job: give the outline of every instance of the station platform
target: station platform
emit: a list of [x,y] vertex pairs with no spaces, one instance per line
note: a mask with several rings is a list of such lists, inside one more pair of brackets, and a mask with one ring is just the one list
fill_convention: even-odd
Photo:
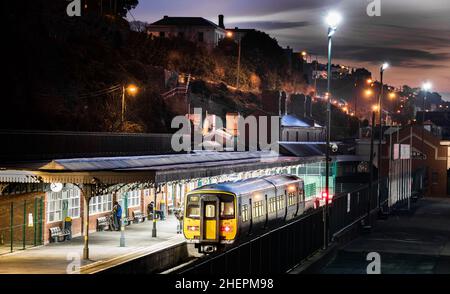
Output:
[[125,243],[126,247],[120,247],[120,231],[104,231],[91,233],[89,237],[90,260],[86,261],[82,259],[83,249],[83,236],[76,237],[71,240],[57,243],[53,243],[46,245],[6,254],[0,256],[0,274],[85,274],[98,273],[140,257],[152,254],[159,254],[171,247],[185,244],[184,235],[176,233],[177,225],[177,221],[173,215],[169,215],[166,220],[157,222],[157,237],[152,237],[152,229],[153,225],[152,221],[147,221],[126,226],[125,231]]
[[379,220],[371,233],[361,236],[338,249],[333,259],[318,272],[325,274],[366,274],[368,266],[371,260],[367,261],[367,254],[374,251],[380,255],[380,264],[381,274],[450,274],[450,217],[450,198],[424,198],[412,204],[410,211],[401,211],[395,212],[386,220]]

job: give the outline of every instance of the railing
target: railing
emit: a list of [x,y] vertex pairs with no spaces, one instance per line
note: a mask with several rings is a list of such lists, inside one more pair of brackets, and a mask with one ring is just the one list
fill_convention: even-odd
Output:
[[307,215],[300,219],[232,248],[225,252],[202,260],[201,262],[181,271],[181,273],[196,274],[258,274],[281,273],[286,271],[296,266],[300,261],[305,259],[317,251],[321,249],[323,242],[323,209],[321,208]]
[[185,95],[187,92],[187,86],[181,86],[172,89],[162,94],[161,95],[162,98],[165,99],[172,97],[176,95]]

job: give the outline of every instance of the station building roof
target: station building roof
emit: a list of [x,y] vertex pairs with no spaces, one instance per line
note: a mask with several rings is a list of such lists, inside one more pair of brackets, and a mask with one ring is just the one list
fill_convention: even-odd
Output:
[[311,119],[301,119],[294,115],[284,115],[281,120],[281,126],[285,127],[304,128],[322,128],[322,126]]
[[293,115],[284,115],[281,120],[281,125],[285,127],[311,127],[311,125],[304,121]]
[[145,182],[163,182],[215,176],[219,175],[260,169],[281,167],[323,160],[323,158],[309,157],[282,156],[276,153],[256,151],[252,152],[214,152],[203,151],[187,154],[158,155],[142,156],[110,157],[63,159],[58,159],[47,162],[38,162],[22,163],[3,167],[12,170],[19,170],[28,171],[30,175],[38,177],[42,181],[48,183],[54,182],[73,183],[92,183],[92,179],[97,179],[101,182],[107,184]]
[[111,157],[60,159],[44,162],[32,162],[0,167],[8,170],[0,170],[0,182],[39,182],[50,183],[55,182],[88,184],[96,180],[106,184],[133,183],[158,183],[194,179],[271,168],[280,168],[288,166],[318,162],[324,160],[323,152],[313,144],[298,144],[280,143],[281,148],[285,148],[291,151],[280,154],[272,152],[255,151],[251,152],[222,152],[202,151],[186,154],[157,155],[141,156]]

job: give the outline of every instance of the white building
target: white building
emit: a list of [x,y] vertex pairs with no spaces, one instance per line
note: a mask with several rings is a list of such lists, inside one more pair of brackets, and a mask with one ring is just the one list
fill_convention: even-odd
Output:
[[174,38],[179,37],[199,44],[203,44],[210,49],[216,47],[221,39],[226,38],[226,31],[223,20],[223,15],[219,15],[219,23],[218,25],[202,17],[173,17],[165,16],[161,19],[149,25],[147,31],[150,36],[155,37],[159,37]]

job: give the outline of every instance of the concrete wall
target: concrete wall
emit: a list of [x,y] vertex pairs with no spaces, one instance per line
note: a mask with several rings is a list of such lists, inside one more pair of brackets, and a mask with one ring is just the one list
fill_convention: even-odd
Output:
[[129,262],[112,267],[99,273],[102,274],[145,274],[158,273],[168,269],[176,266],[182,263],[187,261],[188,257],[189,257],[188,252],[187,243],[183,243],[181,244],[175,245],[164,249],[164,250],[155,253],[129,261]]

